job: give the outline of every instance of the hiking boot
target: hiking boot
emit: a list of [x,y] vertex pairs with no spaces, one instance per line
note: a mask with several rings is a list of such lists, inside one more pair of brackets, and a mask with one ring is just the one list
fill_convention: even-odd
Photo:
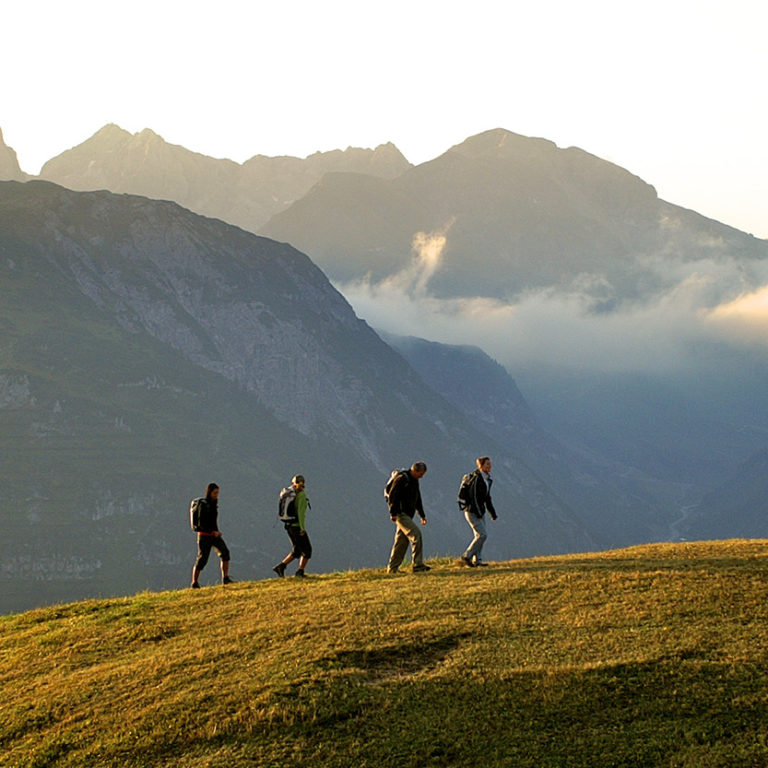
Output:
[[196,581],[191,583],[190,588],[195,589],[199,589],[201,588],[198,582]]
[[425,572],[431,570],[431,568],[425,564],[421,563],[423,564],[415,565],[413,567],[413,572]]
[[280,578],[284,577],[286,566],[285,564],[281,562],[272,569]]
[[387,574],[397,574],[399,573],[399,569],[398,567],[390,568],[388,567],[386,571]]
[[222,583],[224,585],[232,584],[237,582],[228,576],[227,576],[223,578]]
[[461,556],[458,561],[463,565],[469,567],[475,567],[475,563],[469,558],[465,556]]
[[300,578],[305,578],[306,576],[304,571],[302,570],[298,570],[295,575],[295,577]]
[[488,567],[488,565],[486,562],[482,561],[476,561],[474,565],[476,566],[474,567]]

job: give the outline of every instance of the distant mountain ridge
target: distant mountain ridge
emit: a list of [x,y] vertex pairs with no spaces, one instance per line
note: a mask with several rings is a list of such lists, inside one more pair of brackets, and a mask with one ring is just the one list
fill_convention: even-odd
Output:
[[627,542],[663,540],[668,536],[669,522],[662,506],[642,489],[649,479],[618,460],[600,461],[564,446],[540,424],[510,374],[478,347],[441,344],[412,337],[401,337],[381,332],[382,338],[403,355],[428,385],[454,405],[506,452],[519,457],[529,466],[535,468],[537,475],[576,511],[599,544],[605,541]]
[[393,144],[384,144],[372,150],[352,148],[316,153],[306,158],[254,156],[241,165],[231,160],[213,158],[169,143],[148,128],[134,135],[114,124],[109,124],[81,144],[48,161],[41,170],[40,178],[78,191],[107,190],[175,201],[194,212],[217,218],[255,232],[274,215],[304,195],[327,171],[340,171],[362,173],[389,178],[400,174],[411,166]]
[[658,199],[655,189],[626,170],[577,148],[559,149],[554,143],[497,129],[470,138],[431,161],[424,163],[391,180],[345,174],[327,174],[306,196],[262,227],[261,234],[291,243],[305,252],[338,284],[365,279],[375,283],[403,271],[411,262],[415,234],[437,232],[445,235],[445,246],[427,286],[428,293],[439,298],[483,296],[505,300],[527,291],[551,288],[587,296],[599,307],[609,307],[626,300],[642,299],[669,287],[668,275],[687,263],[728,259],[733,256],[764,261],[768,259],[768,243]]
[[754,538],[764,537],[768,526],[766,519],[766,507],[768,496],[768,447],[750,458],[730,477],[704,496],[700,503],[688,510],[679,525],[679,530],[687,537],[704,537],[712,539],[725,536],[731,537]]

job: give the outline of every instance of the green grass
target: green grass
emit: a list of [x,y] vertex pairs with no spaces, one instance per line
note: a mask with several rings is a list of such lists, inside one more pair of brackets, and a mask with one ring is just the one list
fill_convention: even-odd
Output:
[[388,577],[381,571],[338,573],[300,581],[285,579],[52,607],[0,619],[0,671],[4,693],[0,709],[0,766],[321,766],[395,768],[430,766],[665,766],[768,766],[768,541],[647,546],[600,554],[514,561],[472,571],[438,560],[431,573]]

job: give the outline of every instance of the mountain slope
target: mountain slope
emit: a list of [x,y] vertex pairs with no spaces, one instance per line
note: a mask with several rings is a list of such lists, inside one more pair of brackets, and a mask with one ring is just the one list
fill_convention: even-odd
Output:
[[[392,529],[380,494],[389,469],[422,458],[431,468],[422,485],[431,525],[426,534],[427,552],[452,552],[464,545],[465,527],[455,507],[455,487],[468,458],[489,442],[462,414],[424,385],[419,376],[362,321],[308,258],[294,249],[193,214],[175,204],[107,193],[75,193],[45,182],[0,183],[0,412],[6,518],[18,544],[0,558],[4,610],[65,598],[184,584],[195,543],[188,530],[186,506],[212,479],[222,487],[221,526],[233,546],[233,575],[266,575],[287,546],[274,514],[277,491],[297,472],[307,475],[316,548],[313,569],[324,570],[379,563],[388,553]],[[520,460],[497,449],[498,501],[504,517],[491,552],[517,554],[584,550],[595,542],[574,513]]]
[[74,766],[207,765],[216,768],[235,765],[358,766],[477,765],[496,766],[593,768],[599,766],[659,768],[763,765],[768,761],[765,626],[768,616],[768,586],[764,577],[768,543],[761,541],[646,547],[586,556],[518,561],[474,571],[443,565],[423,576],[386,577],[381,570],[334,575],[305,581],[270,581],[186,593],[146,594],[127,599],[68,605],[0,619],[0,672],[7,685],[0,712],[2,765]]
[[27,178],[19,166],[17,156],[14,150],[6,145],[3,138],[2,130],[0,128],[0,181],[23,181]]
[[401,337],[382,333],[382,338],[402,354],[427,384],[465,414],[476,426],[507,452],[521,458],[527,466],[535,467],[537,475],[575,510],[601,546],[612,541],[611,546],[667,539],[669,528],[667,512],[646,489],[652,480],[618,461],[599,460],[586,452],[566,447],[542,428],[513,379],[506,370],[478,347],[440,344],[412,337]]
[[367,277],[374,283],[403,270],[410,264],[414,237],[419,232],[445,234],[446,243],[437,269],[429,280],[429,293],[437,297],[489,297],[506,300],[524,291],[546,288],[578,292],[602,306],[654,294],[668,287],[677,267],[686,263],[738,257],[765,260],[768,256],[768,243],[659,200],[653,187],[625,170],[576,148],[560,149],[547,140],[526,138],[501,129],[473,136],[432,161],[420,165],[392,180],[341,174],[326,175],[306,196],[262,227],[261,234],[291,243],[305,252],[336,282],[342,283]]
[[255,156],[242,164],[206,156],[169,143],[149,129],[133,135],[111,123],[81,144],[48,161],[42,168],[40,177],[71,189],[85,191],[103,189],[118,193],[131,193],[158,199],[172,200],[197,213],[218,218],[254,232],[273,216],[302,196],[329,170],[367,173],[388,178],[403,172],[410,165],[392,144],[381,145],[374,150],[350,148],[345,151],[319,152],[306,158]]
[[741,466],[737,472],[706,494],[696,507],[686,511],[686,515],[679,525],[680,532],[689,537],[719,538],[723,531],[743,536],[763,536],[768,534],[768,518],[765,511],[768,501],[768,448],[753,456]]
[[[712,310],[763,290],[768,281],[768,243],[658,199],[654,188],[629,172],[578,149],[560,149],[550,142],[495,129],[469,139],[393,180],[329,173],[302,199],[263,228],[262,233],[295,244],[314,259],[364,316],[381,328],[399,333],[480,344],[511,371],[542,426],[571,452],[570,468],[590,468],[584,479],[599,477],[607,502],[631,511],[613,518],[617,529],[628,527],[649,508],[665,512],[656,516],[657,536],[713,486],[725,481],[743,461],[766,445],[768,410],[763,407],[766,376],[765,353],[752,342],[754,317],[744,320],[744,333],[713,323]],[[461,377],[448,369],[441,380],[444,393],[461,383]],[[579,505],[574,496],[561,491],[571,504]],[[543,463],[532,463],[547,478]]]

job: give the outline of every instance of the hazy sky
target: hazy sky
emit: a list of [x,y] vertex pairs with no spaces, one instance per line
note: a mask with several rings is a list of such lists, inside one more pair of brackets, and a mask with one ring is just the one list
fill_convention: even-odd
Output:
[[621,165],[655,186],[661,197],[768,239],[768,99],[764,96],[768,69],[768,5],[762,0],[647,0],[631,3],[614,0],[488,1],[454,4],[433,0],[341,1],[128,0],[119,4],[95,0],[7,0],[2,3],[0,126],[25,171],[38,174],[42,162],[81,142],[111,121],[134,133],[149,126],[168,141],[210,155],[243,161],[255,154],[304,156],[315,151],[393,141],[414,164],[430,159],[471,135],[495,127],[552,140],[562,147],[574,145]]

